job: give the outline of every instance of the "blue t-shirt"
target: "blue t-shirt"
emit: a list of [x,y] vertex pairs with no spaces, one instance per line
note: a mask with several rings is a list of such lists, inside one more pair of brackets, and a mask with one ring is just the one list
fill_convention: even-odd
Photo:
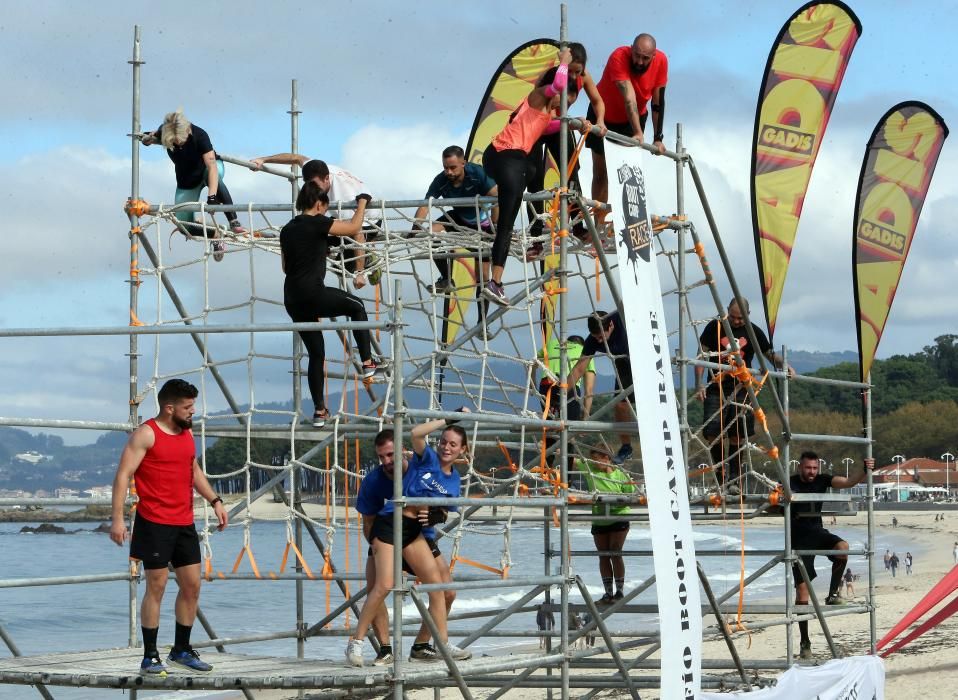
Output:
[[[424,198],[469,198],[486,195],[496,184],[485,172],[480,165],[472,163],[466,163],[464,167],[465,171],[463,181],[459,187],[454,186],[443,173],[438,174],[431,183]],[[476,206],[453,206],[454,211],[463,224],[475,226],[476,222]],[[489,218],[486,208],[480,208],[482,222]]]
[[[431,446],[426,445],[422,455],[414,454],[410,460],[409,473],[415,472],[415,477],[404,484],[404,494],[411,497],[459,497],[461,492],[461,480],[459,472],[454,468],[450,474],[445,474],[440,466],[437,453]],[[423,527],[423,536],[429,539],[435,539],[435,531],[433,526]],[[453,506],[445,506],[451,511],[457,511],[459,507]]]
[[[393,511],[393,480],[387,476],[380,465],[366,475],[361,482],[356,502],[356,510],[363,515],[390,515]],[[409,482],[415,477],[416,473],[410,464],[410,467],[403,476],[403,492],[406,496]]]
[[[611,320],[614,327],[606,342],[607,342],[610,354],[618,356],[629,354],[628,338],[624,322],[622,322],[618,311],[614,311],[607,316],[605,320]],[[581,356],[593,356],[598,352],[605,352],[605,347],[606,343],[597,340],[590,334],[585,340]]]

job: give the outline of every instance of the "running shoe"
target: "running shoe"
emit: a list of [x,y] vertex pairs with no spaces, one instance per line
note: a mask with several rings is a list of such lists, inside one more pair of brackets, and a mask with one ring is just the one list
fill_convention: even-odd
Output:
[[540,259],[543,255],[544,249],[542,242],[536,241],[525,251],[525,261],[529,262]]
[[363,659],[363,639],[349,639],[347,645],[345,653],[346,658],[349,664],[353,666],[360,667],[364,666]]
[[447,643],[447,648],[451,657],[457,661],[465,661],[471,659],[473,655],[472,652],[461,648],[456,645],[451,643]]
[[168,662],[192,671],[202,673],[206,673],[211,671],[213,666],[201,660],[197,651],[193,649],[178,651],[171,651],[167,659]]
[[237,219],[230,222],[230,229],[234,234],[239,235],[244,235],[248,233],[247,229],[242,226],[238,219]]
[[373,378],[376,374],[379,368],[376,362],[370,359],[363,362],[362,365],[362,376],[364,380]]
[[159,655],[152,655],[143,658],[140,669],[140,673],[144,675],[156,675],[164,678],[167,675],[168,669],[162,662]]
[[800,646],[799,658],[803,660],[808,660],[812,659],[812,654],[810,642],[803,642]]
[[614,602],[614,598],[612,594],[607,591],[598,602],[599,604],[604,605],[609,605]]
[[225,255],[226,247],[225,243],[220,240],[213,240],[211,243],[211,247],[214,261],[219,262],[223,260]]
[[830,606],[835,605],[843,605],[845,601],[841,597],[839,593],[835,592],[828,595],[825,600],[825,604]]
[[409,661],[424,662],[438,661],[442,658],[438,651],[427,642],[426,644],[414,644],[410,652]]
[[453,287],[452,281],[445,277],[440,277],[435,283],[428,288],[429,292],[433,294],[442,294],[451,291]]
[[624,596],[623,591],[619,590],[614,594],[613,599],[614,601],[622,600]]
[[502,284],[497,282],[494,280],[489,280],[484,286],[482,290],[482,296],[501,306],[508,306],[508,300],[505,294]]
[[323,428],[330,415],[328,410],[324,408],[316,411],[315,410],[312,421],[313,428]]
[[613,463],[620,465],[633,457],[633,448],[631,443],[623,443],[613,459],[612,458]]
[[379,666],[392,664],[394,661],[394,657],[391,645],[381,645],[376,658],[373,664]]

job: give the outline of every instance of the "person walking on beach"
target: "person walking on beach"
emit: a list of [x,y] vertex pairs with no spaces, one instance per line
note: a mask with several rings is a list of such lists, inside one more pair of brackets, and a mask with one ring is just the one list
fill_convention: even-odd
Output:
[[[822,502],[792,503],[791,514],[792,545],[795,550],[835,550],[843,552],[848,550],[848,542],[824,528],[821,516]],[[874,459],[865,459],[863,471],[852,478],[818,473],[821,463],[817,454],[809,450],[801,454],[797,473],[791,476],[789,485],[792,493],[825,494],[829,488],[844,489],[854,487],[865,479],[867,470],[874,469]],[[796,605],[807,605],[809,601],[808,585],[817,577],[814,565],[815,555],[800,555],[808,578],[807,584],[797,563],[793,564],[796,592]],[[832,563],[832,571],[825,605],[841,605],[840,591],[848,555],[836,553],[827,556]],[[812,656],[807,620],[798,623],[800,634],[800,658],[809,660]]]
[[844,575],[845,591],[845,595],[846,599],[851,599],[855,595],[853,581],[854,583],[854,575],[850,568],[846,568]]
[[[111,538],[119,547],[130,538],[130,558],[142,562],[147,585],[140,611],[144,653],[140,674],[165,676],[168,668],[161,660],[157,644],[160,608],[168,577],[168,567],[172,567],[179,588],[175,603],[175,637],[167,661],[190,671],[204,673],[212,670],[212,665],[201,660],[190,644],[191,630],[197,613],[201,582],[199,538],[194,524],[193,501],[194,490],[212,505],[219,531],[228,524],[228,514],[196,459],[192,425],[197,388],[183,379],[171,379],[162,386],[157,396],[160,412],[132,433],[122,454],[113,484]],[[134,477],[138,499],[132,535],[127,530],[124,513],[127,490]]]
[[912,575],[912,566],[913,560],[912,556],[910,552],[906,552],[904,559],[905,567],[906,571],[906,575]]
[[886,551],[883,557],[884,567],[886,571],[890,570],[890,559],[891,557],[890,550],[886,549]]
[[954,545],[953,552],[954,563],[958,564],[958,541],[956,541]]
[[899,559],[897,553],[893,553],[889,561],[889,566],[893,577],[896,577],[897,569],[899,565]]
[[[540,633],[553,631],[555,625],[555,620],[554,615],[551,610],[547,607],[546,603],[541,603],[537,610],[536,621],[537,627]],[[539,649],[545,648],[548,635],[540,634],[539,641]]]

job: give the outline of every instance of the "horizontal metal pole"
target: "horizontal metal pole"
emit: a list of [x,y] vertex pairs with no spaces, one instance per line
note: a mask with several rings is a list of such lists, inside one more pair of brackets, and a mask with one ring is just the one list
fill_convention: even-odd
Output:
[[[846,388],[862,389],[869,388],[870,384],[853,381],[824,378],[799,374],[789,377],[789,382],[798,382],[824,384]],[[727,371],[737,369],[734,365],[690,358],[683,361],[686,365],[716,370]],[[773,369],[768,371],[769,376],[782,379],[788,376],[786,371]],[[762,371],[758,369],[748,368],[749,373],[757,377],[762,376]]]
[[19,418],[14,417],[0,417],[0,426],[56,428],[83,429],[106,431],[130,432],[137,427],[126,423],[52,419]]
[[289,630],[280,632],[224,638],[219,638],[208,640],[191,640],[191,646],[195,648],[213,647],[257,642],[289,638],[294,638],[298,636],[297,630]]
[[10,588],[78,584],[117,581],[130,581],[132,576],[128,573],[114,573],[112,574],[101,574],[57,577],[37,578],[7,579],[0,580],[0,588]]
[[[565,579],[560,576],[543,576],[541,577],[529,577],[502,579],[489,579],[483,580],[481,588],[485,590],[489,588],[506,588],[539,585],[562,585]],[[427,584],[414,584],[409,587],[420,592],[455,590],[465,590],[475,587],[476,582],[466,581],[458,582],[454,581],[449,583]]]
[[790,436],[792,442],[798,441],[811,442],[828,442],[850,444],[867,445],[872,442],[870,439],[862,437],[833,435],[798,434],[793,432]]
[[[24,497],[20,498],[14,497],[2,497],[0,500],[0,506],[22,505],[55,506],[79,506],[100,505],[111,506],[112,502],[111,499],[77,498],[40,498]],[[132,503],[132,499],[127,499],[126,503]]]
[[565,505],[566,500],[561,498],[525,497],[481,497],[405,497],[395,502],[411,505],[466,506],[484,507],[489,506],[510,506],[536,508]]
[[[851,494],[833,493],[799,493],[793,492],[789,500],[793,503],[810,503],[849,502],[855,498]],[[811,517],[817,517],[818,514],[807,514]]]
[[233,324],[207,325],[196,324],[160,326],[116,326],[94,327],[25,328],[0,329],[0,337],[97,336],[162,335],[270,332],[344,330],[367,330],[388,329],[394,325],[387,321],[350,321],[338,322],[326,321],[327,322],[291,323]]
[[[657,156],[663,156],[676,161],[686,160],[687,156],[680,155],[667,149],[662,153],[653,145],[609,130],[605,135],[606,139],[621,145],[641,148]],[[583,121],[577,118],[569,118],[569,124],[570,128],[579,129],[582,127]],[[599,128],[593,125],[591,131],[595,135],[600,135]]]

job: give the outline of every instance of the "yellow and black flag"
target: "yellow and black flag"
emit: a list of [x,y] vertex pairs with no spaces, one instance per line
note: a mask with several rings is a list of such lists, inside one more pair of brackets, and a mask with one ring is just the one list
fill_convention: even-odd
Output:
[[770,340],[774,332],[788,266],[811,173],[848,62],[861,31],[860,21],[846,5],[835,0],[831,2],[809,2],[796,11],[782,28],[769,55],[758,103],[753,140],[751,195],[753,229]]
[[940,115],[926,104],[916,101],[905,101],[889,109],[876,125],[865,151],[855,206],[853,261],[855,301],[862,382],[866,380],[884,329],[916,228],[918,220],[948,129]]

